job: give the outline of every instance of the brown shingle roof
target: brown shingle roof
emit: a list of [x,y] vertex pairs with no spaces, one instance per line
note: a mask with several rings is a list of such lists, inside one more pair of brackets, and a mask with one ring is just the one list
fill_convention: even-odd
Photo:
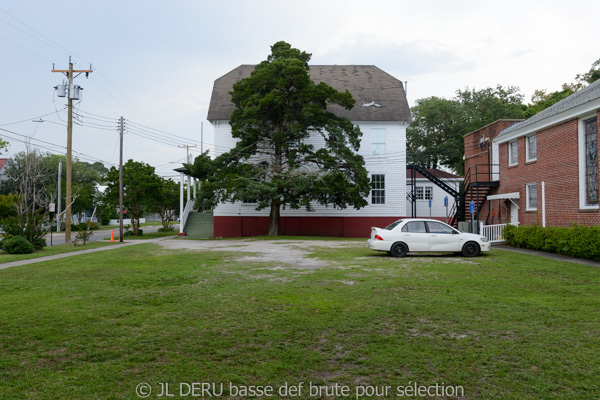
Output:
[[[346,110],[336,105],[330,106],[330,111],[354,121],[380,121],[411,122],[410,111],[402,82],[375,66],[347,65],[312,65],[308,72],[315,83],[325,82],[339,91],[348,90],[357,102],[352,110]],[[207,118],[209,121],[226,120],[230,119],[234,107],[229,93],[232,89],[234,83],[250,75],[255,65],[241,65],[215,81],[212,94]],[[362,104],[375,104],[380,106],[364,106]]]

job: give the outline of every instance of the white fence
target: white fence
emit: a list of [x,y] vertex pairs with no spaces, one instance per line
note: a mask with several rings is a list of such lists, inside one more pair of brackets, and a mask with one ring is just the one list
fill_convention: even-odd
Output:
[[[118,225],[120,224],[120,220],[118,219],[111,219],[109,223],[109,225]],[[131,224],[131,220],[128,218],[124,218],[124,225]],[[140,218],[140,224],[145,223],[146,223],[146,219],[144,218]]]
[[485,225],[484,226],[482,222],[480,225],[480,234],[488,239],[491,243],[497,242],[501,242],[505,241],[504,236],[504,229],[507,224]]

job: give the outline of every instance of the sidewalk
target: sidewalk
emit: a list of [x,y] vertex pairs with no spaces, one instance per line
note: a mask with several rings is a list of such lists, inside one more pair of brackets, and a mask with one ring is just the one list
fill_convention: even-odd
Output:
[[533,255],[550,259],[561,261],[569,262],[597,267],[600,267],[600,262],[591,260],[576,258],[559,254],[526,249],[517,248],[505,245],[506,244],[493,244],[492,249],[511,251],[520,253]]
[[166,236],[160,238],[145,240],[124,241],[123,244],[118,244],[111,246],[83,250],[43,257],[25,260],[9,262],[8,263],[0,264],[0,270],[12,267],[60,259],[78,255],[121,248],[144,243],[152,243],[172,237],[173,236]]

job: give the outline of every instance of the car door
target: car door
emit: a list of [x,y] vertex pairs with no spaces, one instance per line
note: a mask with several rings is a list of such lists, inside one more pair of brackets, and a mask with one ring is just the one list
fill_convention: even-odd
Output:
[[429,232],[429,245],[431,251],[451,251],[453,252],[460,251],[460,235],[455,233],[456,231],[449,226],[440,222],[428,221],[427,224]]
[[408,246],[410,251],[428,251],[429,247],[429,235],[430,235],[427,231],[424,221],[410,221],[405,224],[402,228],[402,236],[403,240]]

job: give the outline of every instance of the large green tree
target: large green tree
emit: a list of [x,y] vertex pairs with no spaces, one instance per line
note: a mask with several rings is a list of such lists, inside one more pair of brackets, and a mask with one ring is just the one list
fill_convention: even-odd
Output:
[[[282,207],[313,209],[311,203],[329,204],[342,209],[351,206],[358,208],[365,206],[370,187],[369,181],[363,158],[357,154],[362,133],[352,122],[329,111],[327,105],[336,104],[350,110],[356,102],[348,91],[342,93],[324,83],[315,84],[308,75],[310,54],[291,47],[287,42],[277,42],[271,48],[272,52],[267,59],[256,66],[250,76],[234,84],[231,94],[235,108],[231,117],[232,136],[238,140],[234,148],[218,157],[213,161],[210,176],[201,171],[195,176],[204,177],[202,194],[209,196],[214,202],[231,201],[249,201],[258,203],[257,209],[270,208],[269,235],[280,235],[280,211]],[[320,135],[325,146],[318,148],[305,142],[312,135]]]
[[464,167],[463,162],[464,146],[463,135],[486,125],[498,119],[513,118],[524,118],[523,96],[519,93],[519,89],[515,87],[503,87],[499,85],[495,88],[487,88],[479,90],[472,89],[458,90],[455,98],[449,100],[437,97],[433,97],[417,100],[417,104],[411,110],[413,117],[413,121],[407,130],[407,144],[408,162],[417,164],[430,168],[446,167],[462,175]]
[[[160,177],[155,174],[155,168],[142,162],[137,162],[130,159],[123,166],[123,175],[124,207],[131,218],[132,231],[135,236],[139,235],[140,218],[142,218],[145,212],[150,211],[155,206],[161,185]],[[113,204],[119,204],[119,170],[112,166],[107,175],[107,179],[108,185],[106,194]]]
[[161,221],[163,228],[170,229],[170,222],[175,220],[175,215],[179,214],[180,202],[180,189],[177,183],[170,179],[160,178],[160,189],[156,201],[155,210],[161,217]]

